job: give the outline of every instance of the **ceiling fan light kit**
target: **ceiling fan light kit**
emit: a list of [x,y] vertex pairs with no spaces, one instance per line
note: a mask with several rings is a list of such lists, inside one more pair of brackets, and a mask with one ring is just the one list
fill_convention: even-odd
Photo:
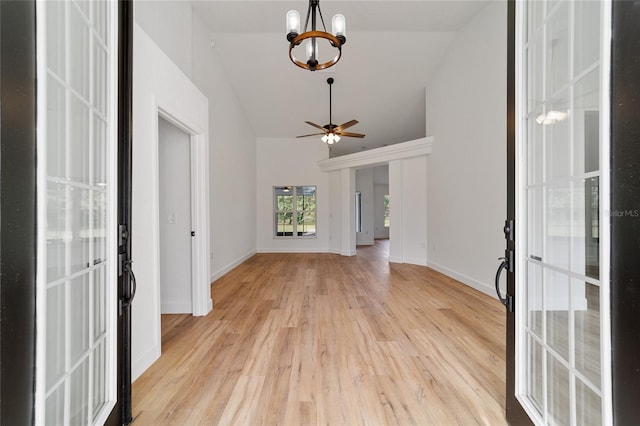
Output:
[[[287,40],[289,41],[289,56],[292,62],[299,67],[312,71],[320,70],[328,68],[336,64],[339,60],[341,56],[341,48],[346,42],[346,22],[345,17],[341,14],[334,15],[332,19],[332,33],[327,32],[321,10],[320,11],[319,0],[309,0],[308,8],[305,22],[304,31],[300,34],[301,26],[300,13],[294,9],[287,12],[286,17]],[[337,53],[333,58],[321,63],[319,61],[318,39],[326,39],[332,47],[337,49]],[[305,49],[307,60],[303,61],[295,57],[294,52],[295,48],[300,44],[307,39]],[[317,22],[317,16],[319,15],[323,30],[318,30],[316,26]],[[311,30],[307,31],[309,23],[309,18],[311,18]]]
[[332,92],[331,88],[334,81],[333,77],[326,80],[329,85],[329,124],[322,126],[309,121],[304,122],[322,131],[324,133],[317,133],[297,136],[297,138],[312,136],[322,135],[321,140],[328,145],[332,145],[340,141],[342,137],[347,137],[364,138],[365,134],[354,133],[343,131],[359,122],[356,120],[351,120],[342,124],[337,126],[332,123]]

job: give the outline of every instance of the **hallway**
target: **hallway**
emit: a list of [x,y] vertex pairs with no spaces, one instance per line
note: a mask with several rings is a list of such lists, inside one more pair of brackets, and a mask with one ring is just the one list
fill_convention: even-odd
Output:
[[499,302],[428,268],[405,264],[390,264],[386,261],[388,240],[369,247],[358,247],[358,256],[346,257],[329,254],[258,254],[211,285],[215,309],[207,316],[163,315],[163,353],[160,359],[133,384],[133,412],[135,425],[179,424],[184,425],[213,424],[261,425],[268,424],[345,424],[398,424],[403,425],[504,424],[505,377],[504,312]]

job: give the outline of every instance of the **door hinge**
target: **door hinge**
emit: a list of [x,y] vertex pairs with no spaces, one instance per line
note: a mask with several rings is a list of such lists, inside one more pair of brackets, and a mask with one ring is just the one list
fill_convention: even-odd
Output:
[[505,238],[509,241],[514,241],[515,239],[515,231],[514,220],[512,219],[508,219],[506,220],[505,221],[505,225],[503,229],[504,235],[505,233]]
[[507,294],[506,295],[505,300],[506,298],[506,303],[504,303],[505,307],[506,307],[508,312],[513,313],[514,311],[514,299],[513,295]]
[[507,268],[506,268],[508,272],[513,273],[515,268],[514,267],[515,263],[514,254],[514,250],[512,249],[506,249],[505,252],[505,259],[507,264]]
[[127,225],[123,224],[119,224],[121,225],[118,225],[118,246],[121,247],[125,245],[126,245],[129,236],[128,229]]
[[123,275],[124,271],[124,263],[126,260],[126,253],[121,253],[119,254],[118,255],[118,275],[119,277]]

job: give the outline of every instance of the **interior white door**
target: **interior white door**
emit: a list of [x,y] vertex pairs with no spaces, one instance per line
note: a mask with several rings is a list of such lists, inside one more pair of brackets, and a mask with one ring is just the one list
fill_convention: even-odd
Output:
[[516,298],[516,394],[527,413],[537,424],[584,425],[611,424],[610,393],[608,273],[609,251],[602,248],[608,232],[608,219],[601,199],[608,197],[607,181],[608,141],[607,123],[608,99],[608,61],[604,31],[607,25],[609,2],[587,1],[549,1],[517,1],[517,105],[516,110],[518,173],[516,188],[518,236],[516,289],[520,297]]
[[117,39],[117,1],[37,1],[38,63],[38,130],[38,292],[37,321],[38,339],[36,377],[36,424],[103,424],[116,403],[116,336],[117,332],[116,231]]
[[159,216],[160,238],[160,273],[161,313],[167,314],[182,313],[192,313],[192,242],[191,165],[190,135],[160,116],[158,120],[159,166]]

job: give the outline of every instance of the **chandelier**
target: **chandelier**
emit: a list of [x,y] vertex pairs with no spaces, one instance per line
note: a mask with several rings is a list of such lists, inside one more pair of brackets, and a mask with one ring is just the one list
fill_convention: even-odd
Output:
[[[339,60],[341,56],[341,48],[346,43],[345,18],[342,14],[337,14],[332,17],[332,33],[328,33],[327,31],[319,4],[319,0],[309,0],[309,4],[304,28],[304,32],[300,33],[300,16],[299,11],[293,10],[288,11],[286,15],[287,35],[287,39],[290,43],[289,48],[289,57],[294,64],[304,69],[312,71],[320,70],[328,68],[336,64]],[[328,41],[329,45],[337,50],[337,54],[333,58],[321,63],[319,60],[318,39],[324,39]],[[296,58],[293,51],[306,39],[306,60],[304,61]],[[316,30],[317,16],[319,16],[324,31]],[[307,31],[310,16],[311,18],[311,30]]]

